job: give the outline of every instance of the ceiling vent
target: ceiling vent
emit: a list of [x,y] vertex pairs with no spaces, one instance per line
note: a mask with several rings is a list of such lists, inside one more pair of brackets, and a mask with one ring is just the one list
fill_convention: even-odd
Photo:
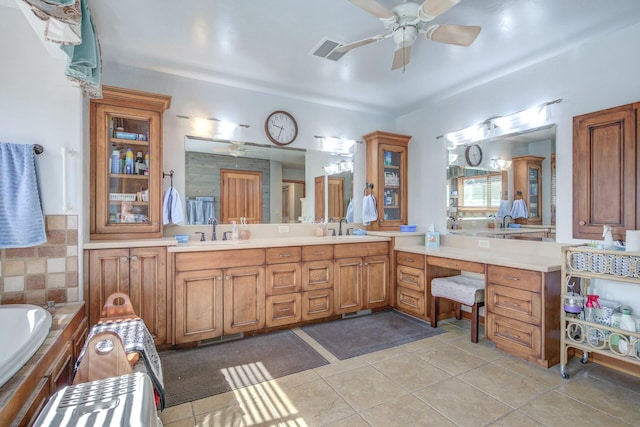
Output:
[[338,53],[333,51],[338,47],[344,44],[327,38],[322,38],[312,49],[310,53],[311,55],[320,57],[328,59],[333,61],[337,61],[344,56],[346,52]]

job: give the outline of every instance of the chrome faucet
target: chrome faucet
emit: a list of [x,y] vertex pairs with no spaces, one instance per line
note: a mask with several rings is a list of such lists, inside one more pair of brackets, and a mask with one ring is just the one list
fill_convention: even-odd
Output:
[[339,226],[339,231],[338,235],[341,236],[343,235],[342,231],[342,227],[343,221],[346,224],[348,224],[348,220],[347,222],[346,218],[342,218],[340,221]]
[[215,218],[211,218],[209,221],[212,226],[212,241],[216,241],[217,240],[216,231],[217,220]]
[[513,217],[510,215],[505,215],[503,218],[501,226],[501,227],[503,230],[506,226],[505,222],[507,217],[512,219],[513,221]]

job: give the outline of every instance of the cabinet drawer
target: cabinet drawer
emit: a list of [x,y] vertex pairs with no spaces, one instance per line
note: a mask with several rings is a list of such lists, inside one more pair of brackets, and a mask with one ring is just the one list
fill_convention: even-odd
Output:
[[334,255],[334,245],[312,245],[302,247],[302,260],[305,261],[326,260],[333,259]]
[[399,251],[396,255],[397,264],[422,269],[424,270],[425,266],[425,256],[406,252]]
[[388,248],[389,246],[387,242],[375,242],[373,243],[361,243],[339,244],[335,245],[335,258],[364,257],[364,256],[381,255],[388,255],[389,251]]
[[50,395],[49,392],[49,378],[46,377],[41,379],[22,408],[13,421],[12,426],[18,426],[22,427],[31,426],[35,423],[36,418],[45,406]]
[[241,250],[211,251],[193,252],[176,253],[175,260],[175,271],[208,270],[218,268],[253,266],[265,264],[265,249],[243,249]]
[[412,289],[419,292],[424,291],[425,287],[425,270],[416,268],[400,265],[397,268],[397,285]]
[[266,295],[278,295],[301,291],[301,267],[300,263],[288,263],[284,264],[266,265]]
[[331,316],[334,312],[333,305],[334,298],[332,289],[323,289],[319,290],[315,290],[302,293],[302,320],[310,320],[324,318]]
[[496,344],[496,347],[513,355],[539,359],[541,355],[541,328],[536,326],[513,319],[491,313],[487,313],[486,334],[487,338]]
[[423,317],[426,315],[426,301],[424,292],[418,292],[412,289],[409,289],[399,285],[396,289],[396,304],[399,309],[408,313]]
[[485,269],[484,264],[475,262],[458,260],[454,259],[437,257],[433,256],[427,256],[427,266],[430,265],[442,267],[457,270],[479,273],[484,275]]
[[486,303],[488,311],[511,318],[515,319],[535,325],[541,325],[542,307],[542,303],[541,294],[499,285],[489,284],[487,288]]
[[488,283],[493,283],[519,289],[522,289],[534,292],[541,292],[541,273],[536,271],[527,270],[491,265],[487,266]]
[[300,247],[279,247],[275,248],[266,248],[266,264],[273,264],[282,263],[299,262],[301,259],[301,252],[302,252]]
[[267,297],[266,302],[266,327],[280,326],[300,322],[301,320],[301,297],[300,293],[293,293],[291,294],[272,296]]
[[49,392],[51,396],[57,391],[69,385],[71,385],[74,365],[73,356],[73,347],[71,341],[67,341],[64,346],[58,357],[47,374],[50,379],[50,388]]
[[318,289],[333,288],[333,260],[320,260],[318,261],[304,262],[302,268],[302,290],[307,291]]

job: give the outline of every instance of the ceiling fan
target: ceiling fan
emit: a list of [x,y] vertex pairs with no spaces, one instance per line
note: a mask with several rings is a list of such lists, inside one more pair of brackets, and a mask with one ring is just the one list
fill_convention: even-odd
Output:
[[249,152],[253,152],[251,157],[262,157],[262,155],[255,150],[249,148],[250,143],[245,143],[244,141],[226,140],[215,140],[216,146],[212,148],[213,152],[231,156],[236,157],[243,157],[247,156]]
[[349,0],[355,5],[378,18],[383,23],[385,32],[368,38],[337,47],[334,51],[341,53],[349,51],[355,48],[386,39],[392,37],[395,43],[395,51],[392,64],[392,70],[403,68],[409,63],[411,47],[419,35],[424,35],[427,39],[438,42],[468,47],[476,38],[481,30],[480,26],[448,25],[428,25],[428,23],[460,2],[462,0],[426,0],[421,4],[406,1],[393,7],[390,11],[375,0]]

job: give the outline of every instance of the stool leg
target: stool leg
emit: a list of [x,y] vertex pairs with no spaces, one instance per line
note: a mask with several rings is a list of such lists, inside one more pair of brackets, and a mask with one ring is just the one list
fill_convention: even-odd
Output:
[[430,318],[431,326],[433,327],[437,327],[437,318],[439,305],[439,301],[438,297],[434,296],[432,296],[431,301],[431,309]]
[[457,320],[461,320],[462,319],[461,308],[461,304],[457,302],[454,303],[455,311],[455,317]]
[[471,342],[476,343],[478,343],[478,334],[479,312],[478,303],[474,303],[472,306],[471,327]]

